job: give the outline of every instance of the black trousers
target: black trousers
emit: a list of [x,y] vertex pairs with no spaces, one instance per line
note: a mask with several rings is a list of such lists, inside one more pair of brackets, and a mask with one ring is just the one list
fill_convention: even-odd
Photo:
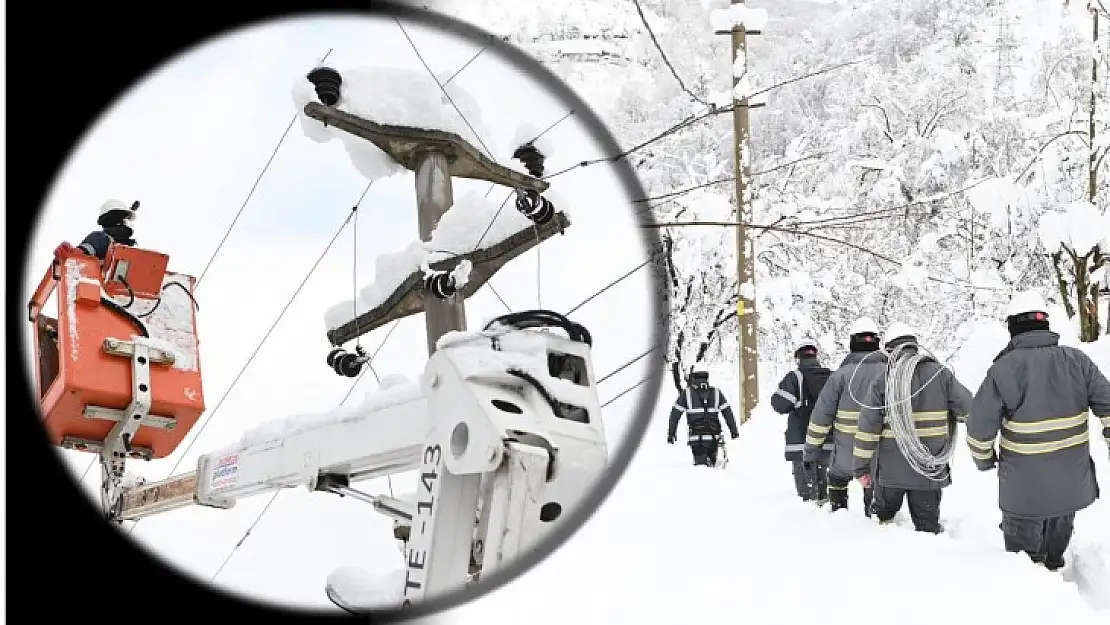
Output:
[[1014,517],[1004,514],[1001,526],[1006,550],[1012,552],[1025,552],[1035,563],[1042,564],[1050,570],[1056,570],[1063,567],[1065,563],[1064,556],[1073,534],[1075,513],[1065,515],[1032,519]]
[[828,497],[828,487],[827,464],[819,460],[814,462],[811,470],[807,473],[800,458],[792,461],[792,468],[797,495],[804,501],[826,501]]
[[891,521],[902,507],[903,499],[907,499],[911,519],[917,531],[933,533],[940,533],[942,530],[939,519],[942,490],[911,490],[874,486],[874,493],[873,512],[880,521]]
[[[829,475],[828,480],[828,495],[832,511],[849,508],[849,503],[848,488],[853,478]],[[870,518],[872,514],[873,488],[864,488],[863,499],[864,515]]]
[[693,457],[694,466],[703,465],[703,466],[716,467],[719,446],[716,438],[690,441],[690,447]]

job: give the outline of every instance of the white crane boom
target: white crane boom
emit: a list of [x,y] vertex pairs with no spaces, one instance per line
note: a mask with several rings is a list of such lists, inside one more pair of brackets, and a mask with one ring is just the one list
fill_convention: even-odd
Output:
[[[535,545],[593,486],[607,464],[607,449],[590,352],[589,333],[566,320],[569,338],[552,332],[510,327],[475,333],[452,333],[444,337],[426,365],[420,385],[388,387],[362,404],[270,431],[258,429],[233,446],[201,456],[195,472],[159,482],[123,488],[116,520],[137,519],[195,504],[230,509],[237,500],[275,489],[301,486],[363,500],[395,520],[394,537],[403,541],[407,573],[403,590],[404,604],[461,587]],[[368,495],[349,487],[352,482],[410,471],[417,472],[417,491],[414,502]]]

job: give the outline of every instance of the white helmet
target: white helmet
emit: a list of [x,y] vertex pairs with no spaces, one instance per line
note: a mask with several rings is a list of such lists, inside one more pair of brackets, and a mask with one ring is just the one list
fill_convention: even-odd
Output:
[[820,348],[818,344],[814,341],[810,339],[803,339],[795,344],[793,353],[796,354],[800,350],[804,348],[812,348],[816,352],[820,352]]
[[1021,291],[1014,295],[1007,308],[1005,314],[1007,318],[1013,317],[1025,313],[1041,313],[1047,316],[1048,313],[1046,304],[1040,294],[1034,291]]
[[888,344],[893,340],[904,337],[912,337],[917,338],[917,330],[914,328],[902,322],[893,322],[887,329],[883,336],[883,340],[884,344]]
[[131,211],[130,206],[121,200],[114,199],[110,199],[103,203],[100,209],[98,217],[113,211]]
[[869,333],[872,334],[879,335],[880,331],[877,324],[873,320],[868,317],[861,317],[852,323],[849,330],[849,335],[852,336]]
[[691,375],[699,375],[709,376],[709,370],[707,366],[704,362],[698,362],[693,366],[691,371]]

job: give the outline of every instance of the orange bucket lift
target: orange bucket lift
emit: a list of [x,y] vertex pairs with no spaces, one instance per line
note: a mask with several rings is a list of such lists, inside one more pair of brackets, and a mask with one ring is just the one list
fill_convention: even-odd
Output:
[[[126,458],[152,460],[172,454],[205,410],[193,292],[194,277],[167,271],[168,256],[155,251],[112,243],[104,261],[76,250],[61,253],[51,264],[29,303],[29,319],[34,328],[35,382],[41,417],[51,443],[60,447],[99,454],[105,472],[105,505],[116,505]],[[56,303],[55,316],[50,316],[51,295]]]

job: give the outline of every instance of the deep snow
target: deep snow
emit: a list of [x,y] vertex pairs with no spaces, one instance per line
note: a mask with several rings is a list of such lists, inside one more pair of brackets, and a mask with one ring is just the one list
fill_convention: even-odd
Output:
[[[963,441],[963,427],[953,468],[954,484],[945,491],[941,518],[947,533],[935,537],[914,532],[904,508],[892,526],[880,526],[861,515],[859,484],[850,486],[852,510],[836,513],[799,501],[794,494],[789,465],[782,456],[784,417],[771,411],[766,400],[727,448],[730,462],[724,471],[689,466],[689,452],[683,445],[665,445],[666,422],[674,387],[664,387],[653,422],[632,466],[599,511],[568,543],[533,570],[505,588],[449,614],[454,621],[511,622],[511,614],[528,609],[529,623],[676,623],[703,616],[715,620],[793,623],[814,617],[825,623],[858,623],[881,616],[903,625],[989,620],[1013,623],[1105,624],[1110,618],[1110,504],[1105,497],[1079,514],[1066,568],[1057,574],[1032,565],[1025,556],[1004,552],[999,527],[996,472],[977,472]],[[981,321],[957,357],[959,378],[980,379],[1000,343],[1008,338],[997,322]],[[1100,476],[1110,475],[1110,462],[1097,420],[1093,420],[1091,449]],[[1110,373],[1110,338],[1084,348]],[[714,371],[714,382],[729,396],[736,394],[735,371]],[[763,369],[763,397],[768,398],[781,373]],[[538,596],[551,597],[542,610],[532,609]]]

